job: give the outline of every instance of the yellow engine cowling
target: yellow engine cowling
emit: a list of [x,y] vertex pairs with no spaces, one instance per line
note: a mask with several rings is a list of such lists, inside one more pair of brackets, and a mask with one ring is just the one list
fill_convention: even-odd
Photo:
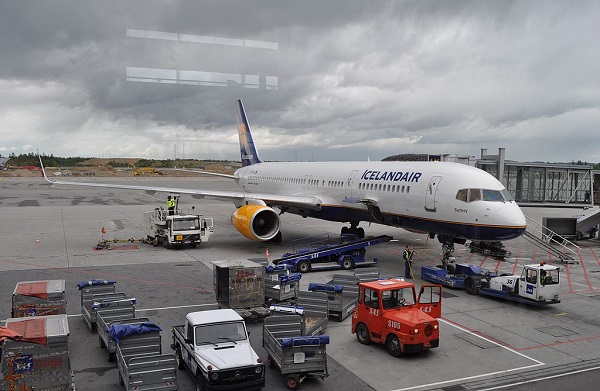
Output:
[[249,204],[239,208],[232,214],[231,219],[233,226],[243,235],[251,240],[262,241],[267,241],[273,239],[279,231],[280,223],[279,217],[276,211],[269,207],[263,205]]

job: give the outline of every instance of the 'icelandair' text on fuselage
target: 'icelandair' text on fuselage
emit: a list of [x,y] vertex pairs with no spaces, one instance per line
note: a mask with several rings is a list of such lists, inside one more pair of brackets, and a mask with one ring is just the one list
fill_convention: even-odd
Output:
[[367,170],[361,175],[361,180],[366,180],[385,181],[383,180],[392,181],[418,182],[423,173],[417,172],[387,172],[373,171]]

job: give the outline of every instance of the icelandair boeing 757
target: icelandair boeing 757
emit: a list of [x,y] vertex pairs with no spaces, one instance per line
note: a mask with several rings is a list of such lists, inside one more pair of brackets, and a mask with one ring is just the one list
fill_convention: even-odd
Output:
[[191,189],[58,181],[45,179],[54,184],[60,184],[141,190],[151,194],[158,192],[189,194],[196,198],[230,199],[236,207],[231,218],[232,223],[241,234],[250,239],[260,241],[281,241],[280,214],[287,213],[350,224],[342,229],[342,233],[349,232],[364,237],[364,229],[358,225],[362,222],[376,223],[403,228],[409,231],[427,233],[432,239],[436,234],[443,245],[446,259],[453,248],[453,243],[463,243],[467,240],[493,242],[517,238],[526,230],[525,216],[504,186],[496,179],[485,171],[459,163],[441,162],[262,162],[257,152],[241,100],[237,100],[238,127],[242,166],[234,175],[219,175],[231,178],[240,186],[240,191],[209,191]]

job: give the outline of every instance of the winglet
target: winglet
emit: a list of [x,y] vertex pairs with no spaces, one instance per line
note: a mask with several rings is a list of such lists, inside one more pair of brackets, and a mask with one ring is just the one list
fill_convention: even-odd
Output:
[[240,147],[242,166],[245,167],[254,164],[261,163],[261,161],[256,150],[252,136],[249,123],[246,116],[244,108],[241,100],[237,100],[238,110],[238,130]]
[[40,164],[44,178],[50,183],[55,183],[49,179],[46,174],[44,166],[42,161],[41,156],[39,153],[39,150],[37,150],[37,154],[40,162]]

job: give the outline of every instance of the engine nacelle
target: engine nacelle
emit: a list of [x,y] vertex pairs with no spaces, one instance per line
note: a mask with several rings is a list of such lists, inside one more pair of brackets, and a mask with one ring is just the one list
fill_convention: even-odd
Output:
[[254,204],[250,204],[239,207],[232,215],[231,219],[233,226],[243,235],[251,240],[262,241],[267,241],[273,239],[279,231],[280,225],[280,221],[277,212],[268,206]]

